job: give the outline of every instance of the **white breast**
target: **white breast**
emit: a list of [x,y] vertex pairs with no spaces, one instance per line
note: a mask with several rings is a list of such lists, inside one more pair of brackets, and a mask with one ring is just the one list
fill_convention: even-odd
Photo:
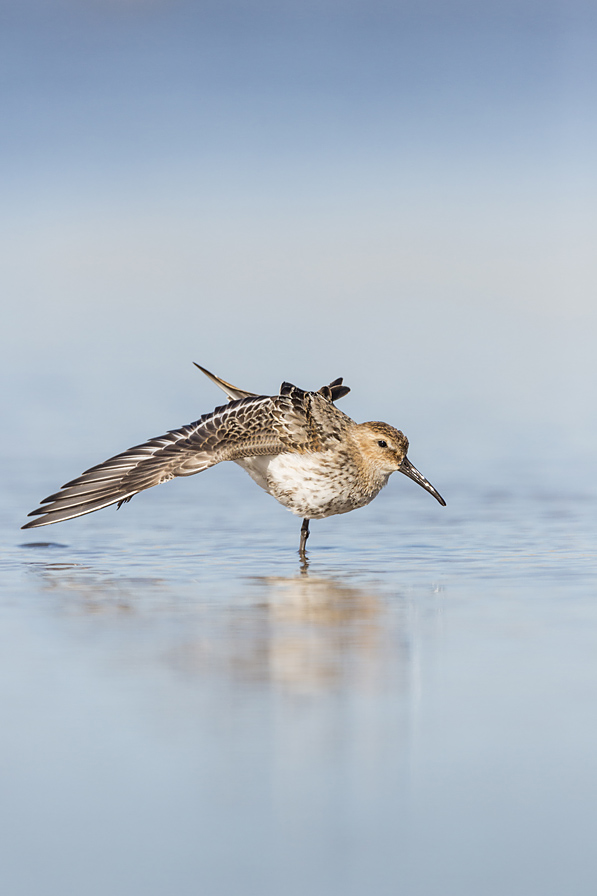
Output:
[[295,514],[302,517],[319,518],[347,512],[370,502],[379,491],[364,493],[357,486],[353,469],[338,463],[338,454],[321,453],[285,453],[274,456],[244,458],[236,461],[252,478],[259,485]]

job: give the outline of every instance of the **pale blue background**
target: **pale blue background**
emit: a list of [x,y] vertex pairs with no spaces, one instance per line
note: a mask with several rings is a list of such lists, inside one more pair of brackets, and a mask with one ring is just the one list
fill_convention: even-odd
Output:
[[5,306],[2,331],[3,421],[23,450],[36,452],[43,432],[45,453],[63,450],[62,435],[74,446],[112,450],[111,429],[126,443],[193,419],[210,407],[213,395],[189,365],[196,359],[232,381],[267,393],[285,378],[309,388],[342,374],[354,389],[352,410],[357,419],[386,419],[404,429],[428,463],[467,463],[498,443],[508,458],[548,459],[549,475],[561,481],[563,457],[595,448],[595,256],[596,230],[594,6],[571,2],[427,3],[39,2],[2,5],[2,290]]
[[[11,896],[219,894],[532,896],[594,894],[597,756],[596,478],[597,10],[591,2],[406,2],[101,0],[50,2],[0,3],[0,159],[2,506],[1,680],[3,892]],[[410,458],[448,500],[446,511],[401,476],[366,510],[313,525],[310,576],[300,578],[295,554],[299,523],[231,467],[138,496],[128,507],[30,533],[18,529],[38,500],[91,464],[211,410],[220,396],[190,363],[195,360],[250,391],[275,392],[283,378],[312,389],[342,374],[353,390],[341,407],[358,420],[382,419],[403,429],[411,441]],[[63,546],[46,550],[19,545],[49,539]]]

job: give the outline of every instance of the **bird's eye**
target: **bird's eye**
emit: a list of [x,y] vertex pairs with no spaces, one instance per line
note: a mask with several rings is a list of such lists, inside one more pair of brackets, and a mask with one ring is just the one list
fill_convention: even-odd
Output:
[[387,446],[387,442],[383,440],[379,440],[377,443],[379,447],[384,448],[388,447]]

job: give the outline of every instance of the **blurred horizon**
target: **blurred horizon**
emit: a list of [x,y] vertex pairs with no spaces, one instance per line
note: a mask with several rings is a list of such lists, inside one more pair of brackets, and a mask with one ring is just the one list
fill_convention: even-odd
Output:
[[2,289],[7,305],[1,345],[4,382],[3,416],[24,454],[49,455],[96,445],[127,444],[197,418],[221,400],[190,366],[194,359],[240,386],[263,392],[275,390],[284,378],[311,389],[341,374],[354,391],[342,406],[357,419],[384,419],[404,429],[428,467],[499,455],[549,465],[566,455],[589,459],[597,446],[592,397],[597,384],[594,339],[596,322],[595,10],[590,3],[314,3],[66,2],[4,3],[2,21],[4,202],[0,219],[4,256]]

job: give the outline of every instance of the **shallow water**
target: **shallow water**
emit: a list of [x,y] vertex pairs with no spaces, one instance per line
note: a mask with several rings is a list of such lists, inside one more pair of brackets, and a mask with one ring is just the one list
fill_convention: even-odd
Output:
[[0,869],[3,894],[260,894],[396,894],[594,894],[597,884],[593,854],[597,809],[597,599],[596,499],[579,494],[440,481],[425,470],[449,502],[445,510],[408,480],[393,482],[368,509],[312,525],[308,569],[300,568],[297,552],[300,523],[237,471],[224,468],[140,496],[117,514],[111,509],[69,523],[19,532],[26,510],[80,468],[56,461],[32,475],[31,464],[15,464],[2,516],[0,674],[3,860]]

